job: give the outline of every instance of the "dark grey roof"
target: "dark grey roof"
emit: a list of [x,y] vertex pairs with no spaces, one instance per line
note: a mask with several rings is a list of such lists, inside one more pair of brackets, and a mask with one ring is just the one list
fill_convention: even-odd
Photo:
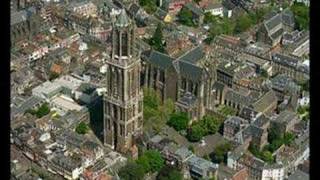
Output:
[[299,91],[299,87],[293,80],[293,79],[284,74],[280,74],[275,77],[271,79],[272,87],[274,89],[279,90],[277,91],[282,91],[289,90],[291,92],[297,92]]
[[201,45],[200,45],[196,47],[191,50],[179,58],[179,60],[180,60],[192,63],[194,64],[195,63],[199,60],[203,58],[205,54],[203,50],[203,46]]
[[278,14],[277,11],[273,10],[271,11],[264,16],[264,20],[268,20],[277,15]]
[[264,115],[262,115],[260,116],[254,121],[252,125],[256,126],[257,127],[262,127],[263,126],[271,120]]
[[250,136],[253,137],[261,137],[261,136],[263,133],[264,132],[263,129],[260,128],[255,126],[249,125],[251,126],[249,126],[243,131],[243,135],[246,137]]
[[291,111],[285,110],[284,112],[283,110],[275,120],[275,122],[287,123],[291,121],[296,118],[297,118],[297,114],[296,113]]
[[252,100],[249,96],[245,96],[237,92],[232,89],[229,89],[226,94],[225,97],[225,99],[229,100],[233,102],[236,102],[243,105],[248,106],[252,103],[253,99]]
[[178,61],[177,63],[179,67],[179,72],[181,76],[191,80],[193,81],[197,81],[201,80],[203,73],[204,73],[202,68],[198,67],[197,66],[187,62],[182,61]]
[[281,29],[278,30],[269,36],[274,40],[277,39],[281,37],[284,31],[285,30],[281,28]]
[[229,10],[233,10],[236,6],[230,1],[232,0],[224,0],[222,3],[222,4],[225,8]]
[[233,116],[229,117],[229,118],[225,120],[224,124],[226,125],[227,124],[228,126],[232,126],[234,129],[235,127],[239,128],[243,125],[247,125],[249,123],[246,120],[240,117],[236,116]]
[[[258,112],[249,107],[246,107],[242,108],[242,109],[239,115],[239,116],[246,119],[249,118],[253,117],[251,118],[257,117],[255,116],[259,113]],[[249,119],[247,120],[252,120],[250,119]]]
[[258,112],[262,112],[266,110],[265,109],[269,107],[273,102],[277,102],[277,97],[274,91],[272,90],[268,91],[266,94],[265,93],[262,97],[252,104],[253,109]]
[[183,95],[180,99],[179,97],[178,103],[180,103],[188,107],[193,107],[191,106],[195,105],[197,99],[194,95],[189,92],[188,92],[184,94],[184,97]]
[[152,50],[148,58],[145,59],[151,63],[151,64],[155,65],[160,68],[162,69],[166,69],[173,66],[172,65],[174,59],[171,57],[165,54],[161,53],[157,51]]
[[185,3],[185,7],[191,11],[195,14],[199,16],[203,14],[203,12],[195,3],[191,2],[190,2],[186,4]]
[[282,15],[278,14],[274,16],[268,20],[264,21],[266,22],[264,23],[268,31],[270,31],[274,28],[280,24],[281,24],[282,20],[281,22],[281,16]]
[[284,10],[281,15],[282,15],[282,20],[283,24],[290,26],[291,26],[293,27],[295,23],[294,19],[294,15],[292,11],[287,8],[287,9]]
[[284,55],[282,54],[276,53],[272,55],[272,61],[282,65],[287,66],[294,68],[296,68],[299,60],[293,57]]
[[215,89],[221,91],[226,87],[226,85],[222,83],[216,81],[213,85],[213,89]]

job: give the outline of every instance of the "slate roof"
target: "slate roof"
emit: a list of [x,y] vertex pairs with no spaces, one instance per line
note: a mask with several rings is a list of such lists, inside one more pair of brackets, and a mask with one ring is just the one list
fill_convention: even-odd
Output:
[[298,91],[299,87],[293,80],[293,79],[284,74],[280,74],[275,77],[271,79],[272,87],[273,88],[281,91],[288,90],[286,89],[293,91]]
[[243,132],[243,136],[246,137],[250,137],[248,136],[255,137],[261,137],[264,131],[264,130],[258,127],[250,125],[250,126],[247,127]]
[[270,35],[271,38],[275,40],[276,39],[277,39],[283,34],[284,30],[285,29],[280,28],[282,29],[277,30],[277,31]]
[[196,157],[198,156],[194,156],[192,157],[188,160],[189,167],[190,166],[191,166],[191,170],[195,172],[199,172],[199,174],[202,174],[202,171],[206,171],[216,169],[218,168],[218,165],[213,163],[210,161],[206,160],[202,158]]
[[240,117],[236,116],[233,116],[229,117],[229,118],[225,120],[224,124],[226,125],[227,124],[228,126],[232,126],[234,128],[238,127],[239,129],[241,126],[242,125],[247,125],[248,123],[246,120]]
[[282,16],[282,20],[283,24],[290,26],[292,26],[293,27],[295,23],[294,19],[294,15],[292,11],[287,8],[288,9],[283,10],[281,14]]
[[216,81],[213,85],[213,89],[215,89],[221,91],[226,87],[226,85],[222,83]]
[[180,157],[183,161],[192,156],[193,156],[193,153],[191,151],[184,147],[182,147],[178,149],[175,153],[176,155]]
[[205,54],[204,51],[203,47],[204,46],[200,45],[196,47],[191,50],[179,58],[179,60],[189,62],[193,64],[194,64],[198,61],[203,58]]
[[147,61],[154,65],[155,65],[163,70],[168,68],[173,66],[172,65],[174,59],[171,57],[165,54],[161,53],[157,51],[152,50],[148,58],[146,58]]
[[197,99],[194,95],[189,92],[188,92],[186,93],[185,93],[183,97],[179,98],[178,103],[180,103],[188,107],[193,107],[191,106],[195,105]]
[[231,89],[229,89],[226,94],[225,97],[225,99],[232,100],[230,101],[236,102],[243,105],[248,106],[252,103],[253,100],[248,96],[241,95],[241,94]]
[[272,55],[272,61],[282,65],[292,67],[292,68],[296,68],[299,60],[293,57],[284,55],[277,53],[276,53]]
[[280,24],[281,24],[282,21],[281,16],[282,15],[278,14],[265,21],[265,23],[264,23],[268,31],[272,30],[274,28]]
[[293,120],[293,119],[297,118],[297,114],[296,113],[291,111],[285,110],[284,112],[283,110],[275,120],[275,122],[281,122],[288,123],[288,122]]
[[202,76],[204,72],[202,71],[205,71],[201,68],[197,66],[187,62],[182,61],[178,61],[177,64],[179,69],[178,73],[179,72],[181,76],[191,80],[193,81],[197,81],[201,80]]
[[266,110],[265,109],[269,107],[271,103],[276,102],[277,102],[277,97],[274,91],[272,90],[269,91],[260,98],[254,103],[252,105],[253,109],[258,112],[262,112]]
[[269,118],[268,118],[264,115],[259,116],[255,121],[254,121],[252,125],[258,127],[262,127],[263,126],[270,121]]
[[[242,108],[242,109],[239,115],[241,118],[245,118],[250,117],[253,115],[253,117],[257,117],[255,116],[259,113],[258,112],[249,107],[246,107]],[[252,119],[247,119],[250,120]]]
[[278,14],[275,10],[273,10],[271,11],[264,16],[264,20],[268,20],[272,18],[273,17]]
[[236,6],[230,1],[232,0],[224,0],[222,3],[222,4],[225,8],[229,10],[233,10]]

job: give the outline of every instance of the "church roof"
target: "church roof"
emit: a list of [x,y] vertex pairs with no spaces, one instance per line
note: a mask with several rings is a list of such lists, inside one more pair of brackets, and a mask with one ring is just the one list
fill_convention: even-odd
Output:
[[121,10],[121,13],[119,14],[115,23],[116,26],[121,27],[125,27],[129,25],[130,24],[130,20],[127,15],[125,11],[126,10]]

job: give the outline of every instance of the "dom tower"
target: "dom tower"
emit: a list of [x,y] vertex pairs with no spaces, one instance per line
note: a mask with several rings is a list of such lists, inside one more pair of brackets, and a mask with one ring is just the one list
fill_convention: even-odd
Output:
[[133,144],[133,136],[142,132],[142,127],[143,123],[142,118],[143,94],[140,85],[140,71],[141,67],[140,62],[139,52],[135,51],[135,44],[134,23],[127,17],[125,10],[122,10],[120,14],[116,18],[113,24],[112,37],[112,47],[111,58],[107,60],[107,69],[106,92],[104,96],[104,143],[116,150],[125,153]]

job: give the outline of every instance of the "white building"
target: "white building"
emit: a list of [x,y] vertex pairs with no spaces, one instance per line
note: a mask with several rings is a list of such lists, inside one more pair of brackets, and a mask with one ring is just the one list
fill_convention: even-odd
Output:
[[56,110],[58,114],[63,115],[67,112],[70,111],[80,111],[85,108],[84,107],[79,105],[71,98],[64,95],[58,95],[60,96],[55,96],[52,100],[51,98],[50,104],[52,107],[52,109]]
[[224,13],[223,12],[223,7],[221,3],[214,4],[210,3],[207,7],[204,8],[204,11],[205,13],[210,12],[212,15],[217,16],[223,17]]
[[283,169],[282,165],[273,165],[273,167],[265,167],[262,171],[262,180],[271,180],[269,179],[276,180],[283,180],[285,176],[284,167]]

